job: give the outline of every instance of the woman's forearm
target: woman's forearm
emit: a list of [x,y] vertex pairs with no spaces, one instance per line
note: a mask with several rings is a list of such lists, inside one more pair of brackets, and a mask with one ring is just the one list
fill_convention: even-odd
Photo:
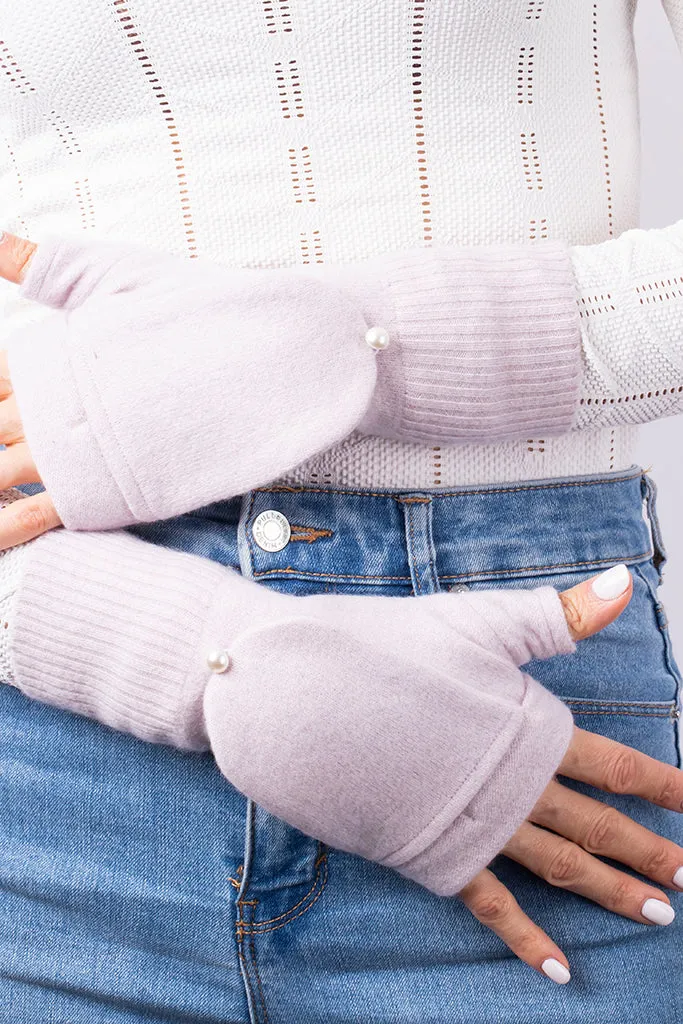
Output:
[[[265,484],[361,428],[412,439],[471,441],[526,436],[527,431],[566,432],[571,422],[578,392],[580,362],[578,316],[567,246],[561,243],[406,251],[353,267],[274,271],[229,269],[204,260],[191,261],[120,243],[54,239],[40,243],[21,287],[24,296],[59,308],[53,316],[19,331],[10,342],[9,367],[27,441],[41,477],[66,527],[87,529],[106,528],[165,518]],[[385,328],[388,348],[372,349],[365,338],[373,328]]]
[[542,430],[549,435],[613,424],[640,422],[681,411],[683,394],[683,221],[663,229],[632,229],[605,243],[570,247],[556,241],[530,246],[439,247],[408,250],[350,266],[274,271],[229,269],[204,260],[190,261],[122,243],[53,239],[39,245],[22,286],[24,296],[58,307],[54,316],[18,332],[10,347],[11,376],[30,451],[63,523],[72,529],[108,528],[167,517],[262,486],[359,429],[409,441],[459,443],[511,440]]
[[205,559],[155,546],[121,531],[77,533],[61,530],[44,535],[21,549],[22,571],[10,620],[9,642],[15,685],[27,696],[81,714],[144,739],[194,751],[211,749],[222,772],[241,791],[290,824],[337,847],[386,864],[442,894],[454,894],[496,854],[524,820],[562,760],[573,732],[572,714],[563,702],[517,667],[531,659],[575,650],[558,593],[553,588],[474,594],[437,593],[406,601],[383,595],[324,594],[301,596],[280,593]]
[[683,219],[659,230],[634,228],[600,244],[572,247],[571,253],[580,305],[583,367],[579,404],[573,428],[577,430],[646,422],[683,412]]

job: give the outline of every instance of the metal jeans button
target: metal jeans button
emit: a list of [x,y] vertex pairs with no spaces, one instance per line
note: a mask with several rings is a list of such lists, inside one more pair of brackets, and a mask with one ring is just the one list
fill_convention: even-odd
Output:
[[288,519],[280,511],[269,509],[260,513],[254,521],[252,531],[255,542],[261,549],[271,552],[281,551],[288,543],[291,535],[291,528]]

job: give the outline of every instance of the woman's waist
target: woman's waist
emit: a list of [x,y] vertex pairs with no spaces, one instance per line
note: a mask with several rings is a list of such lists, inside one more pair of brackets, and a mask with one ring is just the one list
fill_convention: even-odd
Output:
[[463,584],[603,568],[618,561],[633,564],[649,560],[654,555],[651,525],[646,510],[652,506],[653,484],[638,465],[631,465],[627,471],[497,484],[418,489],[337,487],[329,484],[275,485],[254,489],[242,498],[234,552],[243,574],[257,580],[343,587],[377,586],[427,592]]
[[375,489],[384,488],[422,489],[557,479],[626,470],[637,461],[638,425],[625,425],[618,428],[573,431],[560,437],[538,437],[486,445],[431,445],[396,441],[354,431],[342,441],[277,478],[273,483],[292,485],[319,485]]

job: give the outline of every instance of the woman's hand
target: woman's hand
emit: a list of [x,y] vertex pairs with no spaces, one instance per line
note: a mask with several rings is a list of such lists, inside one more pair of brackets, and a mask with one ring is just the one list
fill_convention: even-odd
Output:
[[[683,848],[652,832],[610,806],[575,791],[553,779],[535,805],[531,814],[501,852],[555,886],[576,892],[610,910],[644,924],[669,924],[675,916],[666,893],[597,859],[604,856],[624,864],[662,886],[683,891]],[[573,739],[557,773],[589,784],[609,793],[636,795],[662,807],[679,812],[683,811],[683,772],[620,743],[575,727]],[[560,983],[569,981],[568,961],[557,945],[524,913],[512,894],[488,868],[483,870],[458,894],[476,918],[496,933],[520,959]],[[608,606],[612,618],[614,605],[596,598],[587,582],[560,594],[573,638],[585,638],[604,626]],[[623,597],[630,599],[630,586]]]
[[[14,396],[8,368],[6,352],[0,350],[0,442],[7,449],[0,453],[0,490],[24,484],[42,482],[25,439],[21,416]],[[0,511],[0,550],[18,545],[60,525],[60,520],[50,496],[45,491],[5,506]],[[33,242],[5,233],[0,240],[0,276],[14,283],[20,283],[30,260],[37,247]]]
[[[20,414],[12,389],[7,362],[6,352],[0,350],[0,442],[7,449],[0,453],[0,490],[24,484],[42,482],[25,438]],[[62,524],[48,492],[43,491],[15,502],[0,509],[0,549],[5,549],[25,542]]]
[[[665,923],[669,901],[664,893],[600,862],[593,854],[609,855],[663,885],[674,886],[673,877],[683,864],[683,849],[652,833],[610,807],[568,789],[554,779],[535,806],[532,814],[502,851],[553,884],[573,890],[636,921]],[[611,792],[635,794],[680,812],[683,802],[683,772],[601,737],[578,729],[558,772]],[[473,914],[494,930],[521,959],[538,969],[554,959],[556,970],[567,963],[562,953],[517,905],[513,897],[489,870],[483,871],[459,893]],[[42,481],[26,441],[20,413],[13,392],[5,353],[0,352],[0,441],[7,449],[0,453],[0,489]],[[0,550],[24,542],[61,524],[50,495],[44,492],[0,508]],[[617,611],[615,601],[602,601],[593,594],[588,581],[560,595],[575,640],[594,634],[615,617],[630,599],[630,582]],[[6,233],[0,241],[0,276],[19,285],[37,248],[32,242]]]

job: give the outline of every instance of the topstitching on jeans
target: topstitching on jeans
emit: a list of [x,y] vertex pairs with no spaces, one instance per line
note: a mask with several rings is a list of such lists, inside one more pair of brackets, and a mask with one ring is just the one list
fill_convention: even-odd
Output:
[[[562,489],[600,485],[607,486],[640,478],[644,474],[640,468],[636,473],[608,479],[568,480],[545,483],[526,482],[520,486],[511,486],[503,488],[493,488],[469,489],[466,484],[462,488],[444,492],[429,488],[429,497],[433,499],[457,496],[465,497],[486,494],[503,494],[537,490]],[[394,490],[377,491],[336,488],[314,487],[307,485],[290,485],[282,484],[255,488],[253,492],[270,493],[310,493],[337,494],[350,496],[392,498],[399,501],[407,500]]]
[[513,577],[520,573],[549,569],[578,568],[589,565],[595,565],[606,562],[615,562],[619,561],[630,563],[636,560],[649,560],[652,556],[652,550],[632,555],[626,555],[622,553],[606,558],[596,558],[583,561],[578,561],[563,563],[552,563],[502,569],[484,570],[471,570],[465,573],[442,575],[440,579],[459,579],[467,576],[498,575],[505,577]]

